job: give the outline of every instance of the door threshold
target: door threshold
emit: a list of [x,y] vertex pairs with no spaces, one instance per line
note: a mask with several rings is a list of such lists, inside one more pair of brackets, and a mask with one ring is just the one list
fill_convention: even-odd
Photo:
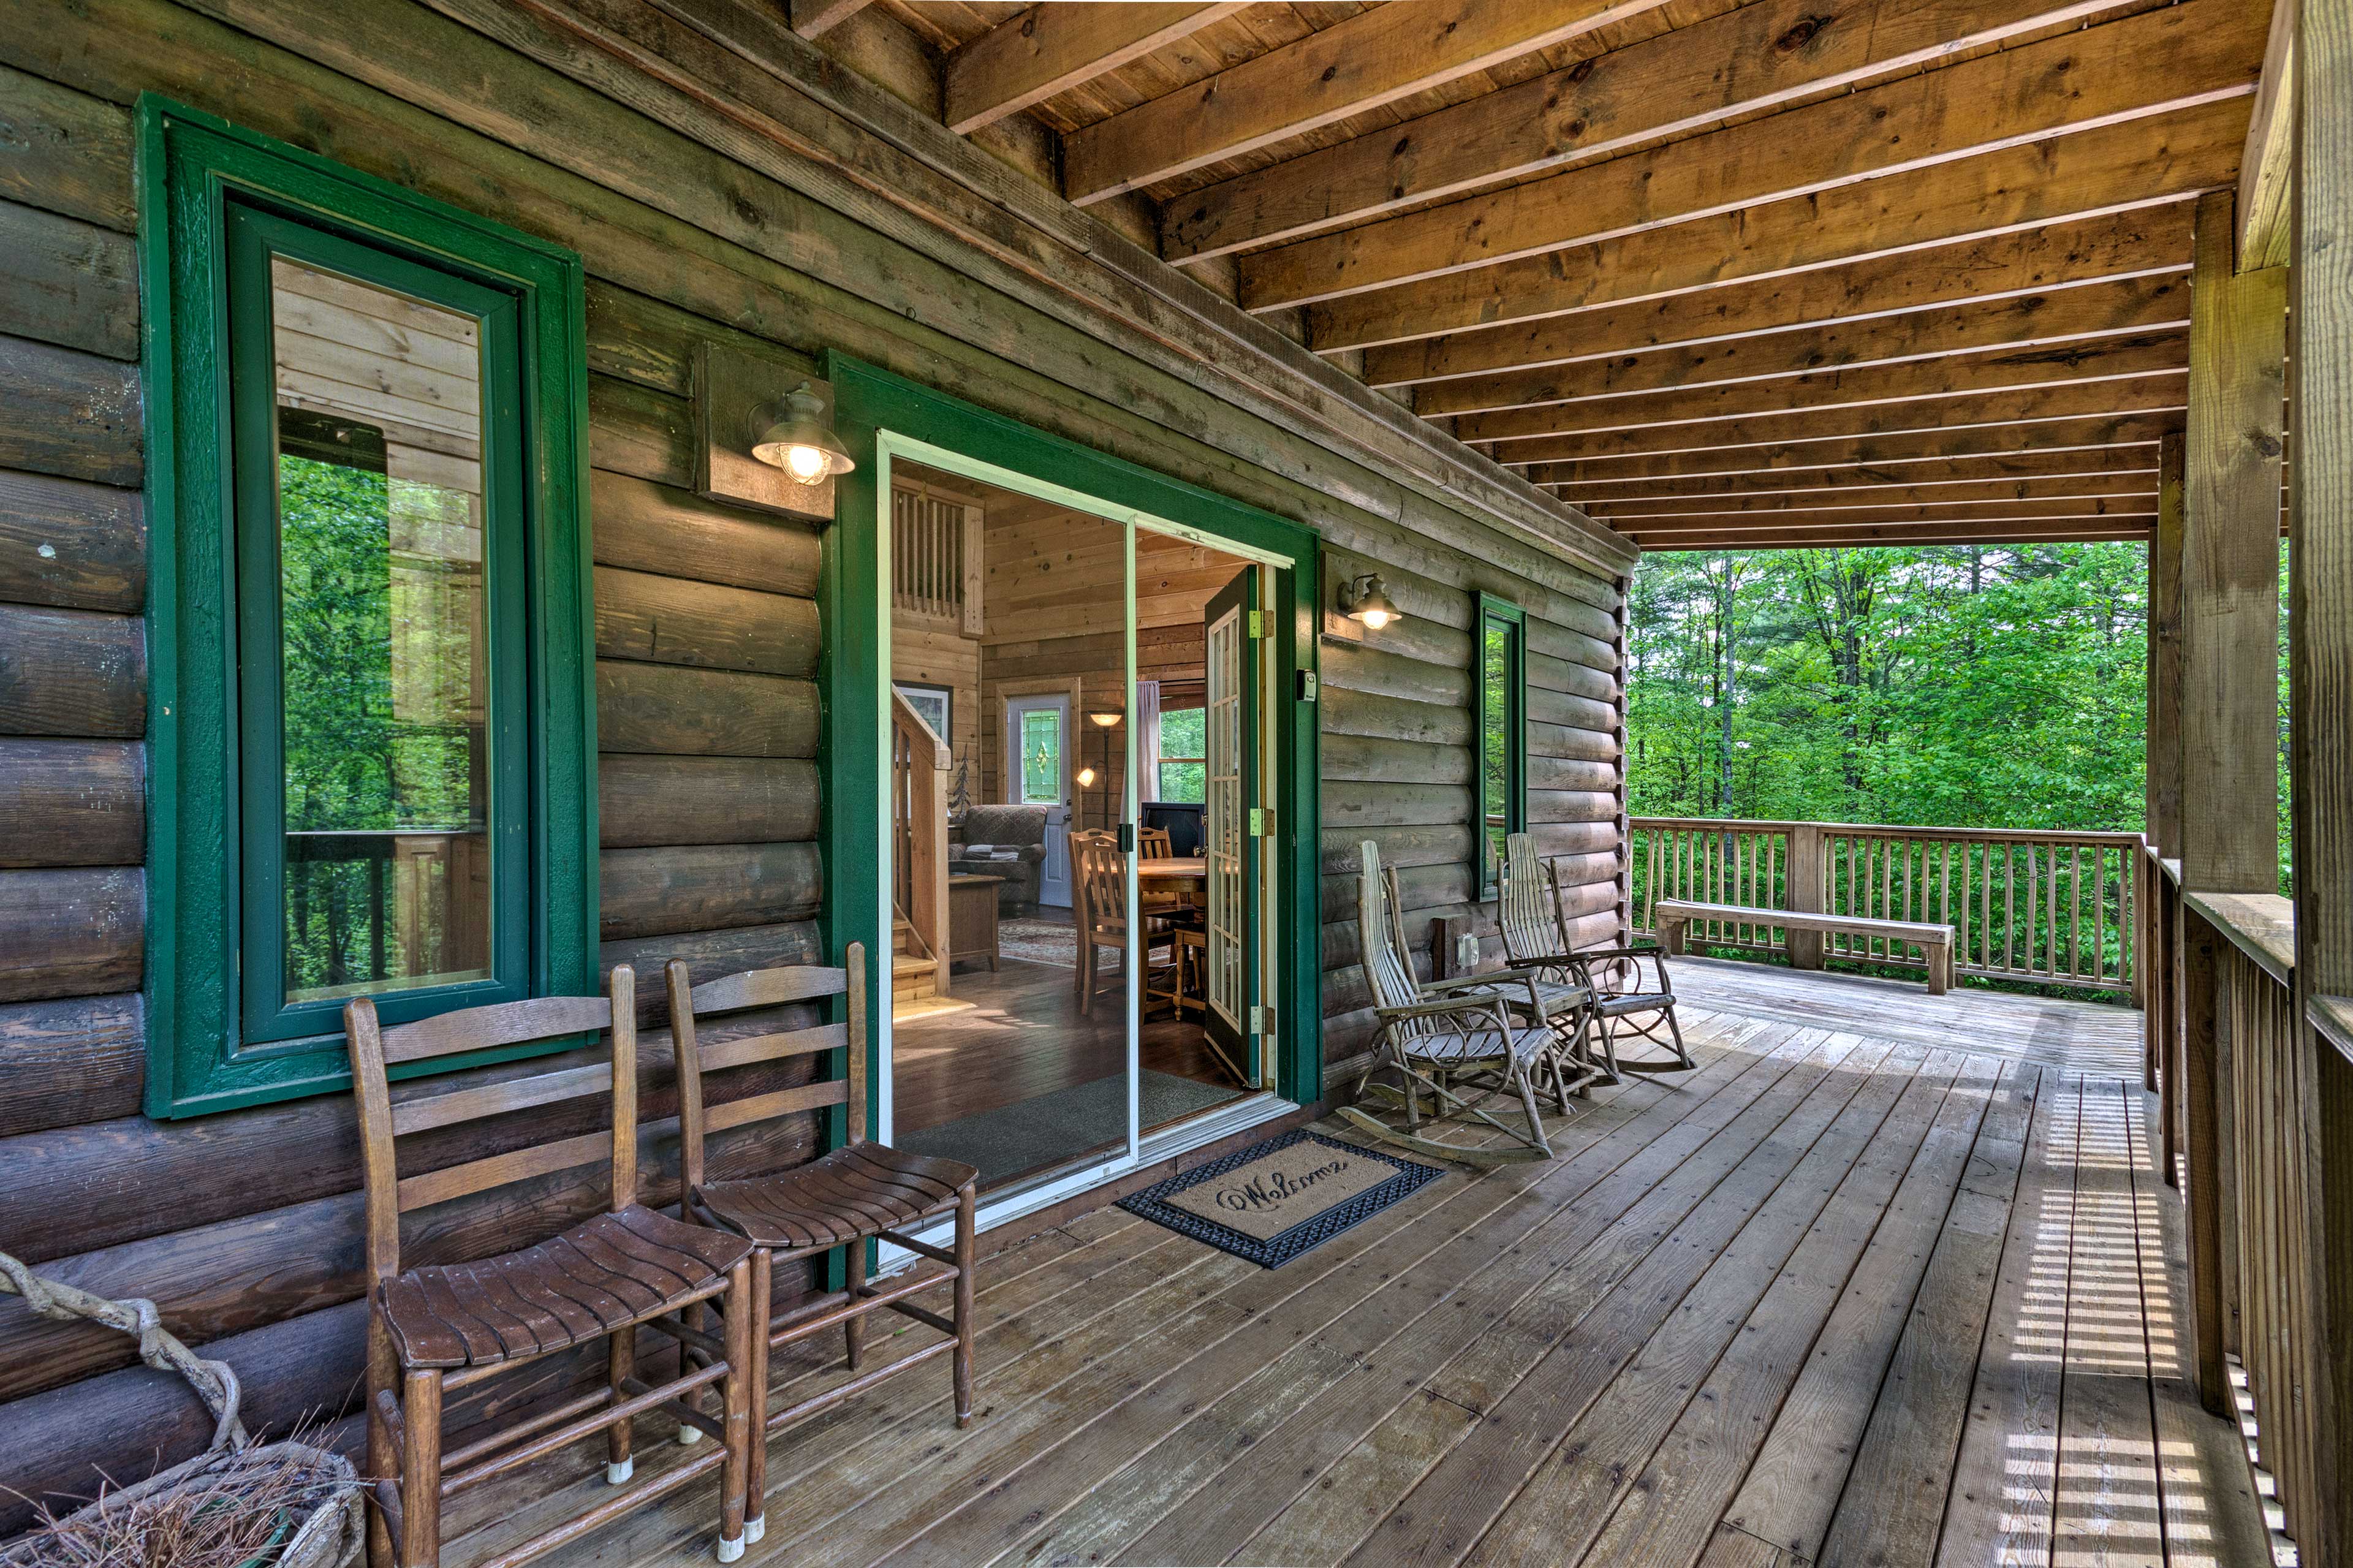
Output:
[[[1096,1160],[1058,1172],[1050,1172],[983,1197],[976,1212],[976,1231],[984,1232],[1081,1194],[1138,1168],[1178,1156],[1298,1110],[1297,1104],[1262,1089],[1143,1137],[1136,1160]],[[938,1247],[952,1246],[953,1216],[944,1216],[910,1233],[917,1240]],[[877,1274],[896,1272],[915,1261],[915,1255],[885,1242],[878,1246]]]

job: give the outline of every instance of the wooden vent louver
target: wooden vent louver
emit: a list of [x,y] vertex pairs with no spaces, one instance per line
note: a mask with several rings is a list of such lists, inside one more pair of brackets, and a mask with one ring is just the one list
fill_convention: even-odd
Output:
[[896,482],[892,489],[892,582],[894,609],[902,616],[932,622],[969,637],[982,633],[980,533],[984,509],[969,500],[913,483]]

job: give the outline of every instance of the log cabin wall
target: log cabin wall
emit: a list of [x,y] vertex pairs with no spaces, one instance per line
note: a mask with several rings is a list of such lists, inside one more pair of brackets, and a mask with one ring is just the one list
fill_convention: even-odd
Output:
[[[774,146],[723,151],[717,128],[683,132],[677,104],[514,9],[466,0],[339,5],[322,0],[100,0],[0,4],[0,1247],[101,1295],[150,1295],[175,1331],[239,1371],[248,1426],[273,1431],[311,1415],[355,1443],[363,1306],[358,1145],[348,1100],[335,1095],[167,1123],[142,1116],[146,564],[131,104],[149,89],[579,251],[586,263],[604,961],[635,963],[652,1026],[661,962],[683,955],[701,976],[818,955],[823,892],[818,531],[697,498],[691,366],[700,343],[748,348],[802,375],[837,348],[987,407],[1307,524],[1327,541],[1326,576],[1378,568],[1410,619],[1370,637],[1327,607],[1323,646],[1325,1082],[1368,1037],[1344,871],[1356,838],[1374,836],[1400,873],[1425,962],[1430,917],[1469,907],[1472,594],[1485,589],[1529,611],[1531,819],[1573,883],[1580,931],[1607,936],[1621,921],[1623,805],[1618,780],[1623,559],[1496,521],[1504,484],[1463,452],[1447,479],[1285,422],[995,284],[974,246],[907,219],[864,224],[773,172]],[[203,1411],[108,1331],[37,1319],[9,1298],[0,1313],[0,1534],[26,1521],[25,1497],[87,1495],[100,1468],[125,1483],[208,1435]],[[575,1173],[423,1215],[409,1251],[420,1263],[474,1256],[533,1241],[602,1204],[601,1186]],[[413,1139],[403,1157],[422,1170],[588,1127],[542,1115]],[[643,1046],[649,1201],[672,1198],[676,1141],[665,1036]],[[716,1157],[727,1174],[788,1166],[818,1148],[818,1127],[807,1118],[742,1129]],[[543,1363],[518,1397],[543,1397],[596,1373],[586,1357]],[[711,1090],[720,1100],[778,1087],[796,1067],[746,1068]],[[656,26],[659,14],[617,3],[583,8]],[[808,71],[784,34],[777,68]]]

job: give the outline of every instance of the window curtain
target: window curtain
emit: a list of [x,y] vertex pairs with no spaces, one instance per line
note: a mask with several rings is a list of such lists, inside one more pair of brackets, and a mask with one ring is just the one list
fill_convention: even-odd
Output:
[[1139,775],[1136,799],[1139,803],[1154,801],[1158,797],[1158,772],[1160,753],[1160,713],[1159,683],[1155,681],[1137,681],[1136,686],[1136,708],[1135,716]]

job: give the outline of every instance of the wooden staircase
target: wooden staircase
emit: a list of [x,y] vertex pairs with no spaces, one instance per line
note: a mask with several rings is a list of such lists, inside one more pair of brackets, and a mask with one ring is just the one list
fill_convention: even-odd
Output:
[[938,981],[939,967],[934,959],[921,951],[922,945],[911,922],[902,916],[893,920],[892,942],[892,992],[894,1009],[940,994]]

